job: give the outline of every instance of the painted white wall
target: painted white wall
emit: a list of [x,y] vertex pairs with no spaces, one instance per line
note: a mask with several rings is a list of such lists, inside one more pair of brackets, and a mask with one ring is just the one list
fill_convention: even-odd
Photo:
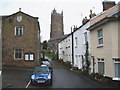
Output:
[[66,45],[65,40],[62,40],[59,44],[58,42],[58,47],[59,59],[63,59],[64,60],[65,59],[65,55],[66,49],[65,50]]
[[[85,38],[84,33],[87,32],[87,40],[89,44],[89,54],[90,52],[90,32],[86,30],[90,25],[90,22],[88,22],[79,28],[74,32],[73,33],[73,43],[74,57],[74,65],[72,66],[77,67],[80,69],[82,69],[83,65],[82,64],[82,54],[83,56],[84,57],[86,50],[86,48],[85,43],[86,45],[85,40]],[[72,65],[72,34],[71,34],[63,40],[58,44],[59,46],[58,50],[59,48],[59,60],[60,58],[63,59],[64,62],[68,61],[71,62]],[[76,36],[77,38],[77,47],[76,44]],[[63,53],[64,51],[64,55]]]
[[59,44],[58,42],[58,55],[59,59],[63,59],[63,57],[62,54],[63,56],[62,52],[63,48],[62,47],[62,42],[63,42],[62,40]]
[[66,38],[67,40],[66,47],[67,45],[67,53],[66,51],[67,55],[67,61],[72,62],[72,36],[71,35]]
[[70,35],[67,37],[59,43],[58,44],[59,47],[58,48],[59,52],[58,50],[59,55],[59,59],[63,59],[64,62],[68,61],[71,62],[72,60],[72,45],[71,41],[72,39],[71,35]]
[[[73,38],[74,44],[74,67],[79,67],[77,68],[82,69],[82,54],[83,56],[84,57],[86,50],[85,42],[85,38],[84,33],[87,32],[87,39],[88,43],[90,44],[90,35],[89,31],[85,30],[89,27],[90,23],[88,21],[86,24],[82,26],[77,30],[73,33],[73,36],[74,40]],[[77,39],[77,47],[76,44],[76,37]],[[89,49],[89,54],[90,52],[90,48]],[[91,46],[89,44],[89,47]]]

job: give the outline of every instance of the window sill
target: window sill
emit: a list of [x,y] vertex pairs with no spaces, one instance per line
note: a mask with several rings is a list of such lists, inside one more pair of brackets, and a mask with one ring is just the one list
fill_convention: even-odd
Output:
[[96,47],[99,48],[103,47],[103,44],[99,45]]
[[15,35],[15,37],[22,37],[24,35]]
[[18,58],[14,58],[14,60],[23,60],[23,58],[17,59]]
[[114,77],[116,78],[112,78],[112,80],[115,80],[120,81],[120,78],[118,77]]
[[34,62],[34,60],[23,60],[26,62]]

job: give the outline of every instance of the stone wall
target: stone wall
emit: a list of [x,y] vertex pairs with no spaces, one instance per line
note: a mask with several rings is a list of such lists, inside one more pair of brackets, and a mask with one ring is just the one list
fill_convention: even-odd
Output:
[[[39,33],[38,32],[39,30],[38,19],[25,14],[20,12],[17,13],[12,15],[11,15],[7,17],[3,18],[2,37],[3,47],[2,45],[3,53],[3,65],[17,66],[22,67],[34,67],[38,63],[40,59],[39,54],[40,56],[40,40],[38,36]],[[14,48],[15,48],[18,47],[23,48],[23,58],[20,60],[15,60],[14,57]],[[15,26],[18,26],[21,25],[23,26],[23,35],[21,36],[15,36]],[[34,61],[26,61],[24,57],[25,53],[30,53],[28,52],[33,53],[34,53],[35,59],[34,57]],[[17,21],[17,16],[22,16],[22,21],[20,22]]]

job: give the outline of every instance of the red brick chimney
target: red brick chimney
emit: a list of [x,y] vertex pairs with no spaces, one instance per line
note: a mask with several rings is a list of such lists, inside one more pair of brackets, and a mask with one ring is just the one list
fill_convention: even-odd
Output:
[[91,18],[95,16],[96,16],[96,14],[91,12],[93,11],[91,10],[90,9],[90,13],[89,17]]
[[103,11],[107,10],[112,7],[116,5],[115,2],[116,1],[104,1],[102,2],[103,6]]
[[73,30],[77,30],[77,26],[75,24]]
[[86,16],[84,19],[83,17],[82,24],[85,24],[89,19],[88,20]]

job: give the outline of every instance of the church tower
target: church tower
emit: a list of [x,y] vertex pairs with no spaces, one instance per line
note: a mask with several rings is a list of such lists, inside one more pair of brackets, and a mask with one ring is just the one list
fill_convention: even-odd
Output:
[[63,24],[63,10],[61,13],[57,13],[55,9],[54,9],[51,14],[51,25],[50,38],[57,37],[64,35]]

